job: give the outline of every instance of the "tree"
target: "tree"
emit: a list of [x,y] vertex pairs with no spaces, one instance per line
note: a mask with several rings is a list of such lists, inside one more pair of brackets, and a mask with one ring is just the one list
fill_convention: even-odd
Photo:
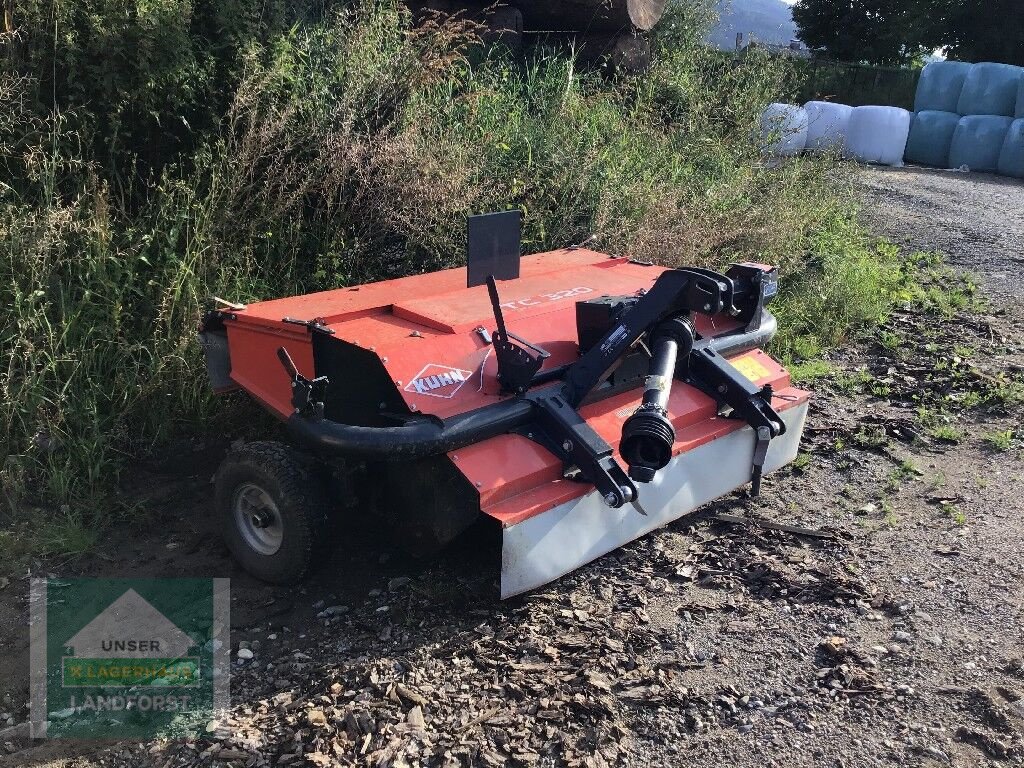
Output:
[[992,61],[1024,65],[1024,12],[1021,0],[800,0],[793,8],[793,16],[803,41],[811,48],[821,51],[830,57],[846,61],[861,61],[877,64],[905,64],[919,59],[938,48],[945,48],[950,57],[965,61]]
[[943,0],[938,3],[940,12],[936,15],[941,32],[942,42],[951,58],[969,62],[990,61],[1013,64],[1024,66],[1024,9],[1020,0]]
[[880,64],[904,64],[921,58],[935,48],[938,35],[932,5],[926,0],[799,0],[792,10],[802,41],[813,49],[822,51],[831,58],[847,61]]

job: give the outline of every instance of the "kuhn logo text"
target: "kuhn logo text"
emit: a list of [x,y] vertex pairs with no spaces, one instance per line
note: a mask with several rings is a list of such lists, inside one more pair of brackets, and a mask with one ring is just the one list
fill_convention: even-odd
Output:
[[436,364],[427,364],[404,389],[411,393],[449,399],[455,395],[471,375],[472,372]]

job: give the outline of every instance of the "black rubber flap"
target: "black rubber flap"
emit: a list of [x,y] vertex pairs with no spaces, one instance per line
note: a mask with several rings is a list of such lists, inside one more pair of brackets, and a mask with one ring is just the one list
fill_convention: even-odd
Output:
[[485,284],[489,275],[498,280],[516,279],[520,276],[521,236],[521,211],[513,210],[472,216],[467,219],[467,288]]

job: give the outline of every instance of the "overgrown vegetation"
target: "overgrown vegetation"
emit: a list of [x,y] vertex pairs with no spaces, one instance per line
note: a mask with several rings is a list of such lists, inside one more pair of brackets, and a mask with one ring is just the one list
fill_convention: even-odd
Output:
[[[877,290],[882,298],[878,303],[857,299],[857,291],[843,294],[857,309],[879,313],[841,321],[840,327],[871,328],[866,340],[874,348],[866,360],[852,368],[813,357],[821,350],[821,340],[810,323],[806,329],[800,328],[801,317],[812,317],[818,312],[842,317],[845,309],[822,289],[830,281],[826,275],[853,275],[828,268],[811,281],[818,287],[790,286],[797,294],[784,304],[784,312],[793,312],[786,325],[797,333],[790,346],[805,359],[791,366],[791,373],[798,382],[821,380],[817,385],[846,396],[865,395],[910,411],[912,419],[889,418],[884,429],[873,422],[836,441],[835,450],[840,453],[850,444],[864,450],[884,450],[892,439],[939,449],[960,444],[979,435],[988,449],[999,452],[1014,451],[1019,437],[1011,428],[979,434],[979,426],[992,420],[1019,420],[1020,407],[1024,402],[1024,379],[1017,370],[994,365],[995,335],[982,315],[987,306],[971,276],[950,268],[937,253],[898,254],[886,244],[876,244],[875,258],[857,262],[858,248],[844,264],[850,269],[865,268],[857,280],[861,289]],[[903,467],[889,481],[893,489],[913,467]],[[951,323],[965,331],[952,337],[947,330]],[[834,346],[843,339],[830,336],[825,346]]]
[[808,234],[808,248],[803,254],[803,264],[789,276],[783,287],[782,302],[774,308],[780,324],[780,334],[775,343],[776,348],[785,358],[812,361],[804,370],[814,376],[825,375],[828,371],[818,358],[823,349],[835,346],[849,339],[852,332],[883,322],[908,283],[898,248],[886,242],[873,242],[853,217],[835,216],[825,225]]
[[220,430],[225,406],[209,396],[194,330],[209,295],[246,301],[451,266],[461,262],[466,214],[513,207],[524,211],[525,249],[536,252],[595,237],[602,250],[672,264],[722,265],[741,258],[780,263],[786,278],[778,349],[788,357],[811,358],[887,312],[898,268],[893,248],[872,245],[856,225],[843,170],[829,159],[797,159],[773,168],[762,161],[754,136],[760,106],[779,97],[789,81],[786,60],[753,53],[735,62],[701,46],[698,12],[683,6],[662,27],[649,73],[615,79],[579,69],[570,54],[538,48],[520,56],[479,46],[474,23],[462,19],[413,27],[406,11],[388,2],[338,10],[269,5],[258,19],[234,4],[178,0],[144,3],[91,0],[71,6],[36,2],[17,6],[34,25],[4,39],[8,66],[0,81],[0,305],[0,431],[7,539],[40,507],[58,531],[36,547],[53,550],[83,548],[118,509],[117,477],[124,464],[171,437]]

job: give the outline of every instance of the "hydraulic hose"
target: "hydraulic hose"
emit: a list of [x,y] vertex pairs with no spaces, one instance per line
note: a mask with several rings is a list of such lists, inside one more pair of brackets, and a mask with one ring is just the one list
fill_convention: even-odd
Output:
[[339,456],[379,460],[408,460],[443,454],[510,431],[531,421],[534,417],[534,404],[524,399],[510,399],[495,404],[454,416],[445,420],[425,419],[404,425],[389,427],[368,427],[345,424],[324,419],[316,420],[296,413],[287,420],[286,425],[294,437],[302,444]]

